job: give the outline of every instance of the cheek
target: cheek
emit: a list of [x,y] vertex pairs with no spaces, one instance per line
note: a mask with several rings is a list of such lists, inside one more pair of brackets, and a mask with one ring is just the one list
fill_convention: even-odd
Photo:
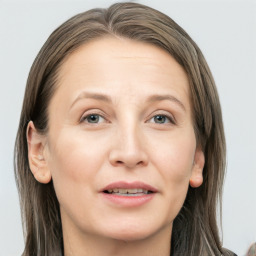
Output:
[[186,133],[176,134],[166,139],[164,143],[155,151],[154,158],[154,165],[157,166],[158,171],[161,176],[164,183],[163,187],[167,188],[163,192],[168,199],[172,208],[175,204],[179,208],[181,208],[186,196],[189,184],[189,180],[191,175],[193,165],[195,149],[196,149],[196,142],[193,130]]
[[100,147],[96,143],[92,143],[90,137],[78,132],[70,132],[69,130],[60,132],[58,136],[54,140],[55,143],[51,147],[49,151],[50,153],[50,166],[52,166],[51,172],[54,174],[60,173],[70,175],[74,177],[74,179],[76,175],[80,179],[86,174],[90,175],[97,166],[100,165],[102,146]]
[[[60,132],[54,139],[54,143],[49,148],[50,159],[48,163],[51,172],[54,185],[57,196],[60,202],[65,201],[78,199],[80,194],[89,195],[90,188],[94,186],[94,178],[99,170],[103,160],[104,149],[95,143],[91,143],[90,138],[88,138],[78,132],[72,132],[67,129]],[[70,198],[71,195],[70,191],[74,194],[74,198]]]
[[191,170],[193,165],[194,157],[196,146],[196,142],[194,134],[192,129],[192,131],[186,133],[174,134],[173,136],[167,137],[165,141],[160,145],[158,147],[154,154],[154,165],[158,165],[158,169],[161,170],[162,175],[168,177],[172,178],[177,181],[181,181],[187,178],[191,174]]

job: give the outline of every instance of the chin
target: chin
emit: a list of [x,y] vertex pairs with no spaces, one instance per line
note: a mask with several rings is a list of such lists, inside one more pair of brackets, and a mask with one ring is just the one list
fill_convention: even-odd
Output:
[[129,231],[128,234],[126,230],[126,232],[114,234],[110,234],[109,238],[126,242],[132,242],[146,239],[152,235],[151,233],[143,232],[135,232],[133,233]]
[[159,230],[155,228],[143,225],[126,225],[122,227],[120,225],[115,228],[116,227],[112,227],[112,229],[105,233],[106,236],[113,239],[128,242],[142,240],[146,239],[152,236],[157,233],[158,233]]

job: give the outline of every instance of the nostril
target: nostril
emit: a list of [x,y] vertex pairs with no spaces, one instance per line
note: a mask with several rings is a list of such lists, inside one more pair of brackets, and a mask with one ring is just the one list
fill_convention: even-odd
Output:
[[119,149],[121,150],[111,150],[109,157],[109,160],[112,165],[117,167],[124,166],[128,168],[132,168],[142,166],[146,166],[148,162],[147,156],[144,152],[140,151],[130,150],[123,150]]
[[124,165],[130,168],[132,168],[136,166],[144,166],[145,164],[145,162],[144,161],[140,161],[136,163],[136,161],[125,161],[117,160],[114,165],[119,166]]

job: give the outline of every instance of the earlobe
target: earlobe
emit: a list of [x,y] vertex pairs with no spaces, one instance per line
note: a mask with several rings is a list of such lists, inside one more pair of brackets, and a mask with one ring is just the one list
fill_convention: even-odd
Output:
[[192,169],[191,177],[190,178],[189,183],[191,187],[196,188],[202,185],[203,181],[203,170],[205,162],[205,159],[203,151],[199,148],[197,148],[195,154],[194,159],[194,163]]
[[30,169],[36,180],[41,183],[49,183],[51,180],[51,174],[49,168],[48,168],[44,153],[45,141],[45,136],[42,135],[38,133],[32,121],[30,121],[27,127],[27,131],[26,136],[27,134],[28,155]]

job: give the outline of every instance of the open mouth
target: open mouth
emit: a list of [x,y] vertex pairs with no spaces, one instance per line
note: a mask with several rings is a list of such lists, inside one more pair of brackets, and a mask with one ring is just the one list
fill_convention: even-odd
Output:
[[106,201],[111,203],[110,204],[112,208],[112,206],[117,207],[138,207],[143,205],[151,201],[159,191],[154,187],[150,185],[140,181],[129,182],[123,181],[118,181],[110,184],[105,187],[101,190],[101,194]]
[[153,191],[148,190],[140,188],[136,189],[132,188],[134,189],[115,188],[113,189],[104,190],[103,192],[107,194],[110,194],[124,196],[142,196],[144,195],[153,193]]

